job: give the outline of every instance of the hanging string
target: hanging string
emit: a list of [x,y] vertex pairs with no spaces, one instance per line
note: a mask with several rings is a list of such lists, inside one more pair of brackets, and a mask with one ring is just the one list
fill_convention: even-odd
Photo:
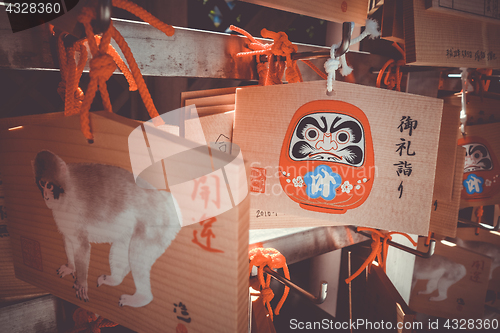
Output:
[[77,333],[81,332],[86,333],[101,333],[101,328],[118,326],[118,324],[102,317],[98,317],[93,313],[82,308],[77,308],[73,314],[73,320],[76,326],[67,333]]
[[[259,76],[259,85],[267,85],[282,84],[283,73],[288,83],[302,82],[302,77],[297,65],[297,61],[291,58],[291,54],[297,52],[297,46],[290,42],[286,33],[282,32],[275,32],[264,29],[261,30],[262,37],[272,39],[274,43],[268,44],[258,41],[246,31],[235,26],[231,25],[229,29],[239,33],[247,37],[250,43],[246,46],[252,51],[241,52],[235,55],[239,57],[256,56],[257,60],[257,69]],[[268,59],[267,66],[258,59],[262,55],[266,55]]]
[[[107,89],[106,82],[112,75],[117,65],[125,75],[131,91],[138,90],[146,108],[155,125],[160,125],[164,122],[160,119],[144,80],[130,49],[124,38],[114,27],[112,22],[102,37],[95,36],[90,22],[96,17],[94,9],[84,7],[77,20],[84,25],[88,45],[92,55],[89,65],[90,69],[90,81],[85,95],[78,85],[87,57],[82,41],[67,50],[63,47],[62,36],[58,42],[61,67],[62,79],[58,91],[65,101],[65,115],[80,113],[81,127],[82,132],[89,142],[93,143],[93,136],[90,126],[89,110],[98,89],[100,93],[104,107],[107,111],[112,112],[112,107]],[[128,11],[170,36],[174,34],[174,27],[164,23],[137,5],[127,0],[112,0],[114,6]],[[129,70],[114,48],[110,44],[111,37],[117,42],[129,65]],[[80,49],[80,57],[78,67],[74,61],[76,48]]]
[[392,239],[392,235],[397,234],[405,236],[415,247],[418,244],[408,235],[404,233],[398,232],[390,232],[384,233],[378,230],[372,228],[364,227],[358,227],[357,230],[360,231],[370,231],[372,239],[373,240],[371,245],[372,251],[365,261],[357,271],[345,280],[348,285],[350,282],[364,271],[367,266],[369,269],[376,258],[378,263],[385,273],[386,269],[388,247],[389,246],[388,241]]
[[[330,54],[330,58],[325,63],[325,70],[328,76],[327,79],[327,91],[330,92],[333,90],[333,81],[335,80],[335,76],[336,70],[340,70],[341,75],[346,76],[350,74],[353,69],[348,65],[346,61],[345,54],[343,54],[339,57],[335,57],[335,52],[340,46],[340,42],[331,46]],[[380,36],[380,32],[378,29],[378,24],[375,20],[367,19],[365,25],[365,30],[357,37],[351,40],[350,45],[353,45],[359,42],[369,35],[371,39],[373,39]],[[352,28],[354,28],[354,24],[352,24]]]
[[[82,44],[77,43],[68,49],[65,48],[63,40],[63,34],[60,34],[58,40],[58,49],[61,72],[61,81],[58,86],[57,91],[61,98],[65,102],[64,113],[66,116],[79,113],[80,108],[83,100],[84,94],[82,90],[78,85],[87,59],[87,48]],[[79,52],[78,66],[75,62],[75,57],[77,52]]]
[[[403,49],[395,42],[393,42],[393,46],[400,52],[403,58],[399,60],[390,59],[384,64],[377,77],[376,85],[379,89],[381,86],[383,75],[387,69],[387,72],[383,82],[389,90],[393,90],[395,88],[396,91],[401,91],[401,80],[403,75],[404,74],[400,72],[400,68],[406,64],[405,57],[405,53]],[[393,73],[393,68],[394,70],[395,73]]]
[[[475,215],[477,219],[477,224],[479,225],[481,223],[484,212],[483,206],[478,206],[475,211]],[[479,227],[477,227],[475,231],[476,235],[479,234]]]
[[[264,267],[267,266],[272,269],[282,268],[287,279],[290,279],[290,275],[287,266],[285,257],[278,251],[272,248],[255,248],[249,251],[249,258],[250,262],[249,267],[249,276],[254,265],[258,268],[258,273],[257,275],[259,280],[261,291],[261,295],[264,303],[267,307],[271,320],[273,320],[273,311],[270,303],[274,296],[274,294],[270,286],[271,276],[267,274],[267,279],[264,279]],[[274,313],[278,316],[280,310],[288,295],[289,291],[289,287],[285,287],[283,295],[275,309]]]
[[430,244],[430,242],[433,236],[433,234],[430,230],[429,233],[427,237],[425,242],[425,246],[429,246]]
[[[129,85],[129,91],[137,91],[138,88],[132,74],[125,63],[121,57],[115,49],[110,43],[108,47],[107,53],[112,57],[115,63],[124,75]],[[100,45],[101,37],[96,35],[95,37],[97,45]]]

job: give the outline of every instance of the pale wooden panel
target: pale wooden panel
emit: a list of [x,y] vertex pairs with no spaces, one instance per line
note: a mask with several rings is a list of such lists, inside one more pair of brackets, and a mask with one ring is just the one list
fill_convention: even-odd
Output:
[[492,258],[491,273],[491,277],[488,284],[488,292],[493,295],[496,297],[485,303],[500,310],[500,302],[498,302],[498,295],[500,295],[500,234],[497,232],[492,232],[479,228],[476,235],[476,228],[459,228],[457,231],[457,244],[460,246],[472,251],[477,252]]
[[425,9],[425,0],[406,0],[404,6],[405,42],[406,60],[408,64],[430,66],[457,67],[482,68],[500,68],[500,25],[491,23],[486,20],[463,20],[454,15]]
[[455,167],[453,172],[454,176],[453,184],[453,188],[451,200],[441,199],[434,197],[433,205],[431,209],[431,216],[430,231],[438,234],[450,237],[455,237],[457,226],[458,214],[460,203],[460,197],[462,189],[462,184],[463,168],[465,156],[465,149],[457,146],[457,150],[455,162]]
[[210,96],[194,98],[185,99],[185,106],[191,105],[195,105],[197,108],[200,107],[214,106],[219,105],[223,105],[234,104],[235,102],[235,94],[233,93],[231,94],[227,94],[214,96]]
[[[0,304],[5,302],[22,300],[48,294],[41,289],[16,278],[15,275],[9,230],[6,226],[7,220],[5,213],[7,212],[3,196],[3,191],[0,191],[0,209],[2,209],[0,222],[0,285],[2,286],[0,289]],[[2,316],[6,314],[3,311]],[[0,181],[0,188],[2,185]]]
[[438,151],[438,158],[436,164],[436,172],[434,192],[434,198],[448,201],[452,199],[452,194],[455,175],[456,157],[457,147],[456,137],[459,130],[460,119],[459,118],[461,108],[444,103],[442,118]]
[[[477,96],[470,94],[466,95],[467,104],[466,108],[467,118],[467,124],[472,125],[486,123],[500,122],[500,115],[498,111],[500,107],[500,100],[492,98]],[[449,96],[444,99],[446,104],[453,105],[461,109],[461,92],[453,95]]]
[[[373,265],[370,269],[367,282],[367,301],[369,305],[367,307],[367,319],[371,322],[391,322],[393,326],[400,325],[404,327],[405,323],[412,324],[415,320],[415,312],[411,310],[396,289],[381,267]],[[408,332],[404,330],[401,331],[393,330],[393,332]]]
[[[234,111],[234,103],[232,104],[226,104],[211,106],[201,107],[197,107],[196,110],[199,118],[203,117],[216,114]],[[194,110],[190,110],[192,111],[190,117],[190,118],[194,118]]]
[[[457,319],[475,319],[482,318],[484,307],[484,301],[488,284],[488,276],[491,263],[491,258],[456,246],[452,247],[437,242],[434,255],[427,259],[417,257],[414,272],[414,277],[419,276],[411,294],[409,306],[413,311],[444,318]],[[442,300],[430,300],[430,298],[438,296],[438,289],[433,290],[430,294],[418,294],[419,291],[424,291],[431,276],[441,277],[441,285],[449,281],[451,285],[447,290],[446,298]],[[424,251],[428,251],[424,244],[426,238],[420,237],[418,249]],[[433,273],[421,274],[428,271]]]
[[21,333],[26,332],[49,333],[56,332],[58,331],[57,314],[58,302],[57,298],[49,295],[39,298],[1,308],[0,309],[0,322],[2,322],[2,332]]
[[351,21],[364,26],[367,15],[368,7],[368,0],[315,0],[314,2],[297,0],[241,0],[243,1],[281,10],[318,18],[330,21],[342,23],[342,22]]
[[[189,99],[208,97],[212,96],[229,95],[234,94],[236,90],[236,87],[231,87],[227,88],[211,89],[206,90],[196,91],[190,91],[182,92],[181,95],[181,105],[182,107],[186,106],[186,100]],[[234,104],[234,99],[233,102]]]
[[491,23],[500,24],[500,14],[498,6],[498,0],[426,0],[426,9],[440,12],[452,15],[458,16],[458,17],[470,20],[484,20]]
[[[199,236],[206,229],[198,223],[183,228],[164,254],[155,263],[151,271],[151,283],[154,300],[142,308],[118,307],[118,300],[122,294],[133,294],[136,286],[130,273],[118,287],[106,286],[96,287],[97,276],[110,273],[109,258],[110,244],[91,244],[91,256],[88,274],[89,302],[85,303],[75,298],[72,278],[68,276],[60,280],[55,271],[67,261],[62,236],[55,225],[51,212],[44,204],[40,192],[34,183],[31,161],[40,149],[49,149],[69,163],[93,162],[115,165],[130,170],[130,159],[128,155],[128,135],[139,123],[130,121],[114,114],[91,114],[91,123],[94,130],[95,144],[89,145],[81,134],[78,116],[62,118],[43,125],[27,125],[20,123],[25,128],[14,131],[0,131],[0,167],[5,180],[6,203],[9,207],[9,219],[15,271],[19,278],[53,294],[137,331],[175,331],[178,324],[183,324],[191,332],[241,332],[248,324],[248,222],[249,197],[236,207],[218,216],[210,229],[216,237],[211,240],[211,247],[224,252],[209,252],[194,242],[196,232],[199,241],[206,241]],[[38,270],[24,263],[21,236],[39,244],[42,267]],[[191,323],[187,323],[177,318],[181,310],[174,314],[175,304],[185,303]],[[46,136],[50,136],[50,140],[45,141]]]
[[[422,235],[427,235],[430,221],[442,108],[442,100],[384,90],[341,82],[334,82],[335,95],[330,97],[325,94],[325,81],[315,81],[302,83],[264,87],[253,87],[238,89],[236,99],[236,114],[234,134],[234,142],[240,146],[250,167],[266,168],[267,175],[264,193],[252,193],[252,212],[250,219],[252,228],[274,228],[274,214],[270,217],[256,218],[255,209],[277,213],[280,219],[283,213],[290,215],[301,216],[307,223],[298,218],[288,222],[284,221],[279,226],[297,227],[314,225],[313,219],[317,220],[316,225],[333,225],[344,224],[361,225]],[[365,202],[359,207],[348,210],[343,214],[326,214],[302,209],[283,192],[277,175],[279,168],[279,158],[287,129],[296,110],[306,103],[315,100],[338,100],[350,103],[361,109],[367,117],[372,135],[375,160],[375,175],[372,190]],[[416,155],[407,157],[413,168],[411,177],[397,176],[395,164],[404,159],[396,151],[401,137],[409,138]],[[402,116],[409,116],[419,122],[411,137],[398,129]],[[404,181],[404,193],[400,200],[398,189],[401,181]]]
[[381,26],[381,38],[400,43],[404,43],[404,36],[403,13],[403,2],[396,0],[384,0],[383,4],[383,8]]

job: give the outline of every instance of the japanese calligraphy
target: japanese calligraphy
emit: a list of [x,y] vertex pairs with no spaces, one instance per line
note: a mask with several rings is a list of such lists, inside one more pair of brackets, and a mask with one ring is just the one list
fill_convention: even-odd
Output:
[[306,191],[307,195],[311,198],[315,199],[321,196],[326,200],[332,200],[336,194],[335,189],[341,185],[341,177],[337,173],[333,172],[329,166],[325,165],[320,165],[312,172],[305,173],[304,180],[307,186]]
[[411,175],[412,171],[412,165],[406,161],[400,161],[397,163],[393,165],[398,167],[397,168],[396,172],[399,177],[402,174],[409,177]]
[[[207,208],[211,192],[210,189],[211,187],[207,185],[200,186],[200,184],[206,184],[208,176],[204,176],[194,180],[195,185],[191,197],[194,201],[199,191],[199,196],[204,200],[205,204],[205,209]],[[220,182],[219,177],[215,175],[210,175],[215,180],[216,198],[212,202],[217,206],[215,207],[220,208]]]
[[476,283],[482,283],[481,278],[481,274],[483,273],[485,264],[484,260],[477,260],[473,262],[471,266],[474,270],[471,275],[470,278],[470,280]]
[[[410,153],[411,141],[407,141],[403,138],[401,138],[399,139],[403,142],[395,144],[398,147],[395,152],[399,153],[399,156],[402,156],[403,152],[406,151],[407,156],[413,156],[415,155],[415,151],[411,152]],[[405,144],[408,143],[408,145]]]
[[446,49],[446,57],[449,58],[473,59],[478,62],[480,62],[486,59],[489,61],[498,59],[495,52],[491,51],[478,50],[474,51],[462,49],[448,48],[450,49]]
[[[174,307],[175,305],[173,312],[177,314],[177,319],[184,321],[184,322],[189,323],[191,322],[191,319],[187,310],[186,305],[181,302],[177,303],[179,304],[174,303]],[[180,310],[178,313],[177,310]]]
[[413,130],[417,128],[418,122],[417,120],[412,120],[410,116],[402,116],[401,120],[400,121],[400,125],[397,127],[399,128],[401,133],[404,131],[402,130],[408,130],[409,132],[409,136],[413,136],[412,135]]
[[[413,135],[418,125],[418,121],[410,116],[402,116],[397,127],[398,131],[403,135],[407,134],[409,138]],[[411,141],[404,138],[405,137],[400,137],[400,141],[394,145],[397,147],[395,151],[400,157],[404,156],[411,157],[416,155],[416,153],[411,147]],[[402,176],[411,177],[413,170],[412,164],[407,160],[399,160],[398,162],[393,164],[396,168],[396,173],[398,177]],[[404,189],[403,181],[401,180],[397,189],[399,193],[398,199],[401,199],[403,195]]]
[[469,174],[467,178],[463,181],[463,184],[468,194],[478,193],[482,193],[483,191],[483,185],[484,181],[483,178],[478,176],[474,174]]
[[[216,237],[212,230],[212,224],[218,220],[214,217],[204,220],[199,223],[203,228],[200,234],[200,238],[204,238],[205,239],[204,243],[200,242],[197,235],[198,231],[193,229],[193,237],[192,242],[196,244],[206,251],[212,252],[223,253],[224,251],[217,249],[211,248],[211,239]],[[202,219],[206,216],[203,215]]]

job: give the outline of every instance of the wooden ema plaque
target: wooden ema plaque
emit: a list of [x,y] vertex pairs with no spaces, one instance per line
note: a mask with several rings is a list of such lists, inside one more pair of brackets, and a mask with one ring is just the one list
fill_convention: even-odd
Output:
[[425,66],[459,67],[478,68],[500,68],[500,25],[489,18],[477,16],[477,18],[473,16],[466,18],[454,14],[463,12],[459,5],[475,3],[481,3],[476,9],[483,9],[486,1],[454,1],[457,7],[453,9],[453,1],[438,0],[442,3],[446,2],[449,7],[442,11],[431,9],[426,9],[426,0],[404,0],[404,28],[406,59],[407,64]]
[[454,186],[454,180],[462,175],[463,155],[457,154],[456,135],[458,124],[458,110],[452,109],[443,113],[443,101],[436,99],[341,82],[334,82],[334,96],[326,96],[325,81],[317,81],[264,87],[250,87],[237,90],[235,127],[233,137],[235,143],[240,146],[250,167],[251,207],[250,223],[252,228],[268,228],[331,225],[359,225],[423,235],[429,234],[429,224],[439,226],[446,234],[455,235],[459,196]]
[[489,276],[487,272],[485,272],[485,277],[488,281],[488,287],[485,304],[498,309],[500,309],[500,233],[493,231],[489,231],[482,229],[476,230],[476,228],[457,228],[457,244],[462,247],[467,249],[490,257],[492,260]]
[[500,203],[500,126],[498,122],[490,124],[466,126],[466,136],[459,139],[457,143],[466,149],[466,155],[463,173],[461,200],[460,208],[479,206],[495,205]]
[[291,12],[317,18],[340,23],[348,21],[352,21],[357,24],[364,25],[367,16],[368,6],[368,0],[316,0],[313,4],[305,1],[295,0],[241,0],[243,1],[280,10]]
[[[169,192],[135,188],[128,142],[129,134],[142,124],[104,111],[91,114],[90,122],[95,136],[95,144],[88,144],[80,131],[79,116],[65,117],[61,114],[8,119],[0,122],[0,166],[4,184],[6,204],[9,208],[9,231],[12,243],[15,270],[17,277],[57,296],[122,325],[141,332],[243,332],[248,326],[248,197],[235,207],[215,217],[180,228],[176,207]],[[200,197],[205,182],[197,190],[193,189],[194,200],[206,200],[208,206],[218,200],[215,191]],[[64,211],[61,207],[80,195],[78,203],[71,203],[74,211]],[[213,152],[212,159],[213,165],[219,165],[224,158]],[[192,160],[189,165],[180,165],[180,169],[196,168]],[[192,205],[193,212],[202,211],[201,205]],[[176,142],[189,142],[177,137]],[[78,174],[86,180],[80,182]],[[77,269],[72,269],[72,259]],[[120,274],[124,276],[123,281],[119,281]],[[87,221],[89,225],[79,226]]]
[[[484,255],[462,248],[451,243],[452,247],[437,241],[434,254],[429,259],[416,257],[409,306],[413,311],[444,318],[455,319],[477,319],[482,318],[484,309],[484,302],[488,285],[491,259]],[[428,251],[424,245],[425,239],[421,236],[418,249],[422,251]]]

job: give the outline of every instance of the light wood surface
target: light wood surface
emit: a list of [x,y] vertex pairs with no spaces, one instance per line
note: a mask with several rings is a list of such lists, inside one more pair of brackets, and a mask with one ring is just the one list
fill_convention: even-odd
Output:
[[364,25],[367,16],[368,6],[368,0],[317,0],[313,2],[294,0],[241,0],[246,2],[290,12],[326,20],[340,23],[348,21],[352,21],[358,24]]
[[[404,324],[409,325],[414,323],[416,314],[408,306],[389,279],[383,270],[383,269],[378,266],[373,265],[370,269],[367,282],[367,301],[369,304],[367,307],[367,319],[372,322],[391,322],[394,326],[399,325],[404,328]],[[411,330],[406,330],[402,329],[400,332],[411,332]]]
[[383,4],[383,8],[381,26],[381,38],[400,43],[404,43],[404,36],[403,13],[403,2],[396,0],[384,0]]
[[[340,82],[334,82],[335,95],[330,97],[325,94],[325,81],[303,83],[264,87],[250,87],[237,90],[236,99],[236,114],[234,134],[234,142],[240,146],[250,167],[266,168],[267,173],[265,193],[252,193],[250,222],[252,228],[264,228],[330,225],[359,225],[423,235],[427,235],[431,216],[435,178],[440,172],[436,171],[437,163],[442,110],[442,100]],[[314,100],[338,100],[350,103],[361,109],[367,117],[371,128],[376,170],[373,187],[366,201],[359,207],[348,210],[343,214],[326,214],[302,209],[283,192],[276,176],[279,166],[279,158],[286,131],[292,117],[297,109],[306,103]],[[411,137],[411,147],[417,155],[406,157],[413,169],[411,176],[398,176],[394,165],[405,158],[396,152],[397,144],[404,135],[398,128],[402,116],[409,116],[419,122]],[[455,137],[456,133],[455,129],[450,133],[440,133],[443,138]],[[398,189],[401,181],[404,181],[404,193],[400,199]],[[271,212],[270,216],[258,216],[257,211]],[[446,169],[450,171],[450,166],[446,164]],[[455,166],[453,159],[450,165]]]
[[425,10],[425,0],[404,0],[405,47],[407,64],[425,66],[461,67],[476,68],[500,68],[500,24],[491,23],[487,20],[464,19],[441,11]]
[[[433,301],[429,298],[438,296],[438,289],[430,294],[418,294],[419,291],[425,291],[429,279],[418,279],[411,293],[409,307],[414,311],[439,317],[454,319],[475,319],[482,318],[484,307],[484,301],[488,284],[488,275],[491,263],[491,258],[456,246],[452,247],[437,241],[434,255],[430,259],[417,258],[416,262],[415,273],[419,267],[417,261],[420,261],[421,266],[419,271],[423,271],[422,267],[434,267],[436,272],[443,268],[447,273],[442,278],[441,285],[445,285],[447,280],[454,276],[458,265],[464,266],[458,269],[465,270],[465,275],[447,289],[447,298],[439,301]],[[422,251],[427,251],[426,247],[424,246],[425,238],[420,237],[418,249]],[[454,266],[449,266],[448,263],[453,263]]]
[[[76,299],[71,276],[59,279],[56,270],[67,261],[61,235],[58,231],[51,212],[45,205],[34,180],[31,163],[38,151],[48,148],[68,163],[91,162],[118,166],[130,171],[131,167],[128,149],[128,134],[141,124],[107,112],[91,113],[91,123],[96,142],[90,146],[80,132],[79,116],[65,117],[43,123],[25,125],[22,129],[12,131],[0,130],[0,167],[4,180],[6,203],[9,207],[9,231],[11,235],[15,270],[19,278],[59,297],[139,332],[175,331],[178,325],[182,324],[191,332],[244,332],[248,325],[248,200],[217,217],[210,229],[216,237],[211,239],[211,247],[223,252],[210,252],[194,242],[196,232],[199,242],[206,242],[206,238],[200,238],[201,233],[207,230],[199,222],[183,228],[166,251],[154,264],[151,271],[151,283],[154,300],[146,306],[137,308],[118,306],[118,300],[122,294],[133,294],[135,289],[133,277],[129,273],[120,285],[113,287],[105,285],[97,288],[95,282],[100,274],[109,274],[109,255],[110,245],[91,243],[91,256],[89,270],[89,303]],[[23,261],[22,237],[40,246],[42,270],[27,266]],[[180,301],[185,305],[189,315],[184,316],[174,310]],[[24,122],[8,121],[8,124],[24,125]],[[189,323],[181,320],[176,316],[192,319]]]
[[498,0],[426,0],[426,9],[457,16],[464,19],[471,20],[480,20],[496,24],[500,24],[500,14],[498,6]]

